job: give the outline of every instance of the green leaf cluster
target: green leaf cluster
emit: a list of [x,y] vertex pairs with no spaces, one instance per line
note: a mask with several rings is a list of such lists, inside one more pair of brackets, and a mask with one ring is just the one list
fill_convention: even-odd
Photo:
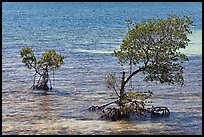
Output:
[[189,40],[187,35],[192,33],[190,27],[193,23],[187,15],[182,18],[176,15],[169,15],[168,19],[157,19],[151,18],[153,19],[144,20],[140,23],[134,23],[131,19],[127,21],[129,26],[128,31],[125,38],[122,42],[120,49],[118,51],[114,51],[113,55],[118,57],[118,63],[122,65],[130,65],[130,63],[138,67],[140,65],[141,70],[145,75],[144,81],[159,81],[161,84],[166,82],[170,84],[178,83],[182,85],[184,84],[184,80],[182,75],[184,67],[182,66],[183,62],[188,61],[187,56],[179,51],[179,49],[185,49],[188,44]]
[[22,59],[22,63],[25,63],[25,67],[26,66],[30,69],[34,68],[36,71],[37,72],[40,74],[40,71],[43,70],[50,68],[51,69],[55,69],[59,68],[63,63],[64,65],[64,56],[63,56],[59,54],[57,54],[55,50],[49,50],[42,54],[42,59],[41,57],[38,61],[35,55],[34,54],[32,49],[28,47],[25,47],[21,49],[20,54]]
[[64,60],[64,58],[65,57],[59,54],[57,54],[55,50],[48,50],[47,52],[43,53],[43,58],[41,59],[41,63],[42,61],[44,65],[46,65],[52,69],[54,69],[58,68],[63,64],[64,64],[63,58]]
[[22,63],[25,63],[25,66],[29,69],[34,68],[32,67],[36,67],[36,62],[37,64],[36,60],[37,61],[32,49],[30,48],[24,47],[26,48],[22,48],[22,51],[21,49],[20,54],[22,59]]

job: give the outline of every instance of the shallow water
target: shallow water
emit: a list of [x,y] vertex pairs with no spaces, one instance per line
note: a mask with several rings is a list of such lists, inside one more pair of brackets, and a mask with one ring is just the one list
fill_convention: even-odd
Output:
[[[72,81],[64,80],[66,77],[70,77],[71,74],[63,75],[64,79],[60,79],[55,82],[55,90],[47,94],[43,94],[42,91],[33,91],[29,89],[30,85],[28,84],[20,84],[18,80],[11,82],[7,82],[3,81],[3,84],[9,86],[7,87],[3,86],[2,99],[2,118],[3,134],[124,134],[192,134],[201,134],[202,126],[202,98],[201,57],[195,57],[190,59],[189,63],[187,63],[186,72],[189,72],[185,75],[186,81],[185,87],[162,85],[158,85],[150,83],[148,84],[141,81],[137,82],[136,86],[141,91],[149,89],[154,92],[152,99],[153,103],[150,105],[165,105],[170,109],[171,113],[169,117],[161,119],[146,119],[142,121],[135,120],[131,121],[123,121],[111,122],[100,120],[100,113],[90,112],[86,110],[89,106],[103,104],[112,101],[110,95],[110,91],[106,90],[103,84],[103,77],[98,77],[98,81],[92,80],[94,72],[85,71],[81,74],[77,74],[80,79],[73,79]],[[28,79],[27,83],[32,83],[32,81]],[[195,65],[199,66],[196,68],[192,67]],[[83,77],[84,74],[89,75]]]
[[[3,3],[2,26],[3,30],[2,35],[3,40],[2,55],[2,134],[89,134],[202,134],[202,37],[201,14],[201,4],[195,3],[173,4],[171,8],[167,4],[157,3],[151,7],[152,3],[142,4],[110,4],[94,3],[90,4],[82,3],[50,3],[46,5],[37,3],[33,4],[17,3]],[[187,48],[183,52],[187,54],[190,61],[185,63],[185,68],[184,75],[185,81],[185,86],[181,87],[173,85],[150,83],[146,83],[142,81],[143,75],[136,75],[133,82],[135,90],[140,91],[146,91],[150,89],[153,93],[152,99],[153,103],[148,105],[162,106],[166,106],[170,109],[171,113],[169,117],[157,118],[146,118],[139,120],[135,119],[116,121],[115,122],[100,120],[100,112],[90,112],[86,109],[93,105],[98,105],[113,101],[113,99],[110,95],[111,91],[107,90],[104,84],[104,80],[107,73],[117,71],[116,75],[120,76],[123,68],[117,64],[117,59],[111,56],[111,52],[119,47],[122,39],[126,31],[125,19],[136,16],[140,18],[159,17],[165,17],[167,13],[176,12],[180,15],[187,13],[194,19],[195,25],[193,29],[193,34],[188,37],[192,40]],[[60,69],[55,71],[54,79],[53,83],[54,89],[46,94],[41,91],[32,91],[30,88],[32,84],[33,71],[27,70],[21,62],[19,52],[21,48],[26,46],[32,47],[35,53],[39,55],[48,49],[55,49],[59,53],[65,55],[65,63]]]

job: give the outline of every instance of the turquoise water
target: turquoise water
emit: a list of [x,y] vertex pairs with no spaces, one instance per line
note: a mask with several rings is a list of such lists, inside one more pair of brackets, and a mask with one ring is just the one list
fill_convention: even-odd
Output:
[[[94,3],[24,3],[2,3],[2,134],[201,134],[202,128],[202,23],[202,4],[197,2],[188,3],[161,3],[157,2],[153,3]],[[194,24],[192,27],[193,34],[188,36],[191,40],[188,47],[182,51],[188,55],[190,61],[185,63],[184,77],[186,81],[184,88],[176,85],[163,85],[152,83],[146,83],[142,81],[142,75],[135,76],[134,83],[135,89],[141,91],[151,89],[154,94],[152,99],[154,105],[163,105],[168,107],[172,113],[169,118],[159,119],[147,119],[143,121],[121,121],[111,122],[98,119],[101,114],[85,111],[89,106],[102,104],[113,100],[110,96],[111,91],[107,90],[104,84],[105,75],[109,72],[117,71],[117,73],[120,77],[123,68],[117,64],[117,59],[111,56],[112,51],[118,49],[127,30],[126,20],[130,18],[138,22],[142,19],[155,18],[166,18],[169,13],[174,13],[180,15],[187,15],[193,20]],[[49,49],[54,49],[59,53],[65,55],[65,63],[60,69],[55,72],[54,86],[54,90],[46,95],[41,93],[41,91],[34,91],[30,90],[32,83],[33,72],[26,69],[22,63],[19,53],[20,49],[25,46],[32,47],[36,54],[40,54]]]

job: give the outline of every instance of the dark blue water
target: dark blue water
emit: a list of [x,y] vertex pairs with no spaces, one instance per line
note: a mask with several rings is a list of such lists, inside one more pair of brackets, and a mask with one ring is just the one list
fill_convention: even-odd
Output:
[[[169,3],[170,2],[162,3],[158,2],[150,3],[121,3],[107,3],[97,2],[87,3],[83,2],[79,3],[11,3],[4,3],[2,5],[2,110],[2,134],[201,134],[202,128],[202,26],[202,3],[195,2]],[[152,83],[146,83],[142,81],[143,75],[136,75],[133,83],[136,90],[142,91],[150,89],[154,94],[152,99],[154,105],[163,105],[168,107],[172,113],[169,118],[159,119],[149,119],[142,121],[119,121],[113,122],[98,120],[100,114],[85,111],[89,106],[93,105],[106,103],[113,100],[110,96],[111,91],[107,90],[104,84],[104,80],[107,73],[116,71],[118,76],[121,76],[123,68],[117,64],[117,59],[109,54],[118,49],[127,30],[126,20],[131,18],[138,23],[141,19],[158,18],[167,18],[169,14],[176,14],[180,16],[187,15],[193,20],[194,24],[192,27],[193,34],[188,37],[192,40],[187,49],[183,51],[189,58],[189,62],[185,63],[184,77],[186,82],[184,87],[180,87],[176,85],[164,85]],[[54,86],[54,90],[45,95],[40,91],[32,91],[30,88],[32,84],[33,71],[27,70],[21,62],[19,52],[22,47],[30,47],[34,50],[35,54],[39,55],[49,49],[54,49],[59,53],[65,56],[65,63],[59,70],[55,71]]]

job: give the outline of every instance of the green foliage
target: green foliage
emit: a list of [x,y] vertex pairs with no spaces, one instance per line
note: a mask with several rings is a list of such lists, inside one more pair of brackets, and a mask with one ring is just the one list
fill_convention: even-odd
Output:
[[129,92],[127,93],[127,97],[132,100],[135,100],[144,101],[150,97],[151,97],[153,93],[149,91],[147,92]]
[[54,50],[48,50],[47,52],[43,53],[43,59],[44,63],[48,65],[50,68],[55,69],[59,67],[61,67],[59,66],[65,63],[63,61],[64,57],[64,56],[58,54],[57,55],[55,50]]
[[114,51],[113,55],[119,58],[119,64],[123,65],[126,64],[130,65],[130,59],[132,64],[136,66],[140,66],[137,72],[133,71],[133,75],[130,78],[134,75],[139,72],[143,72],[145,76],[144,81],[159,81],[161,84],[166,82],[170,84],[179,83],[177,84],[184,85],[184,80],[182,75],[184,67],[182,65],[184,61],[188,61],[187,56],[178,50],[187,47],[190,40],[187,37],[187,35],[192,33],[190,29],[192,22],[187,15],[180,19],[177,15],[170,15],[167,19],[161,20],[163,19],[149,19],[145,21],[144,20],[140,23],[135,23],[134,24],[132,20],[128,20],[129,26],[128,31],[126,35],[126,38],[122,41],[122,45],[118,51]]
[[37,60],[34,54],[32,49],[27,47],[21,49],[20,54],[22,59],[22,63],[26,63],[25,64],[29,69],[34,68],[34,69],[41,68],[46,68],[55,69],[59,68],[63,63],[64,65],[64,56],[63,56],[59,54],[57,54],[55,50],[49,50],[42,54],[44,56],[41,59]]
[[29,69],[30,69],[36,66],[36,57],[35,57],[33,52],[31,48],[22,48],[22,51],[21,49],[20,54],[22,59],[22,63],[25,63],[25,66]]

